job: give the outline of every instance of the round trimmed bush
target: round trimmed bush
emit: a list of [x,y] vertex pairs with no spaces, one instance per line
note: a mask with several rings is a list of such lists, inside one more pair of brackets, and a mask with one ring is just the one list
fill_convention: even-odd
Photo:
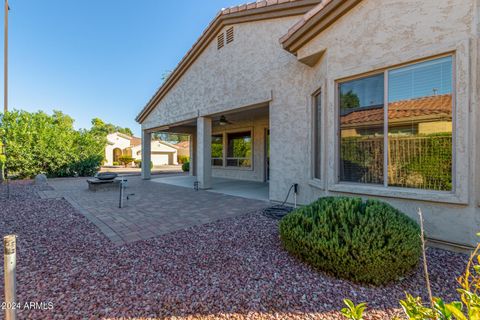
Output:
[[186,162],[182,164],[182,171],[186,172],[190,170],[190,167],[189,162]]
[[420,228],[416,222],[388,204],[377,200],[368,200],[364,203],[361,198],[337,197],[325,197],[319,199],[311,204],[300,208],[285,216],[280,222],[280,236],[285,249],[292,254],[315,268],[336,276],[360,283],[379,285],[398,279],[413,269],[418,263],[421,251]]

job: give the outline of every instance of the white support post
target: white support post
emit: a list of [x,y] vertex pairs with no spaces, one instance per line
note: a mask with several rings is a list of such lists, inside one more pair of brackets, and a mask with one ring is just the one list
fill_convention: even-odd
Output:
[[199,184],[199,189],[208,189],[212,187],[212,183],[211,150],[211,145],[212,123],[211,118],[203,117],[197,117],[197,128],[196,143],[197,147],[196,158],[196,170],[197,180]]
[[196,157],[197,159],[196,152],[196,133],[192,133],[189,140],[190,142],[190,152],[189,150],[190,156],[190,166],[189,175],[192,176],[196,176]]
[[4,269],[5,301],[5,320],[15,320],[17,315],[16,308],[17,310],[16,301],[16,235],[8,235],[3,238],[4,246]]
[[143,180],[149,180],[151,177],[151,166],[150,168],[151,160],[151,133],[146,131],[147,130],[142,130],[142,151],[141,149],[142,158],[141,175]]

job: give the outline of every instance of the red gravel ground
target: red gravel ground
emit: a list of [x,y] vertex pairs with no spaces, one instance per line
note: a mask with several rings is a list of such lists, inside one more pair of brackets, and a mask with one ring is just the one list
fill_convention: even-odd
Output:
[[[17,258],[18,300],[21,305],[19,319],[259,319],[343,319],[337,311],[343,307],[342,298],[349,297],[355,302],[369,301],[368,319],[388,319],[398,312],[398,299],[403,298],[405,290],[414,295],[425,295],[424,282],[420,269],[399,283],[380,288],[361,286],[314,271],[290,256],[282,248],[278,239],[277,222],[256,213],[184,230],[151,239],[115,248],[92,224],[64,200],[38,200],[33,187],[25,184],[14,184],[10,201],[5,199],[5,188],[0,186],[0,230],[2,235],[13,233],[18,235],[18,249]],[[455,298],[456,278],[463,270],[467,256],[429,248],[428,255],[434,294],[443,296],[448,300]],[[53,310],[30,310],[23,307],[26,302],[53,302]]]

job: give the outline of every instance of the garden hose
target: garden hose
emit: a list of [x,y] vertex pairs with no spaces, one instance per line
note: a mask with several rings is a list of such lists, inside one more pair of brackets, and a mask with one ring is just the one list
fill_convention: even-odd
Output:
[[281,219],[289,213],[295,209],[293,208],[285,205],[292,190],[293,188],[294,190],[295,196],[296,196],[298,185],[296,184],[292,184],[290,188],[284,201],[279,205],[268,207],[262,210],[262,214],[267,217],[277,220]]

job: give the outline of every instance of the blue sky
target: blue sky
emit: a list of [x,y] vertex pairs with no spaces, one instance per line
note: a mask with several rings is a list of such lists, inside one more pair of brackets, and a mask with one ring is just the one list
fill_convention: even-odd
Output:
[[[242,3],[242,0],[186,0],[178,1],[156,0],[76,0],[10,0],[9,30],[9,107],[31,111],[43,110],[49,113],[56,108],[73,117],[77,128],[89,128],[91,118],[97,117],[117,125],[130,127],[136,134],[140,134],[140,127],[133,119],[160,85],[162,76],[167,70],[172,70],[220,9]],[[3,63],[1,63],[1,90],[3,103]],[[3,44],[3,26],[2,22],[1,40]],[[3,45],[1,54],[3,59]]]

